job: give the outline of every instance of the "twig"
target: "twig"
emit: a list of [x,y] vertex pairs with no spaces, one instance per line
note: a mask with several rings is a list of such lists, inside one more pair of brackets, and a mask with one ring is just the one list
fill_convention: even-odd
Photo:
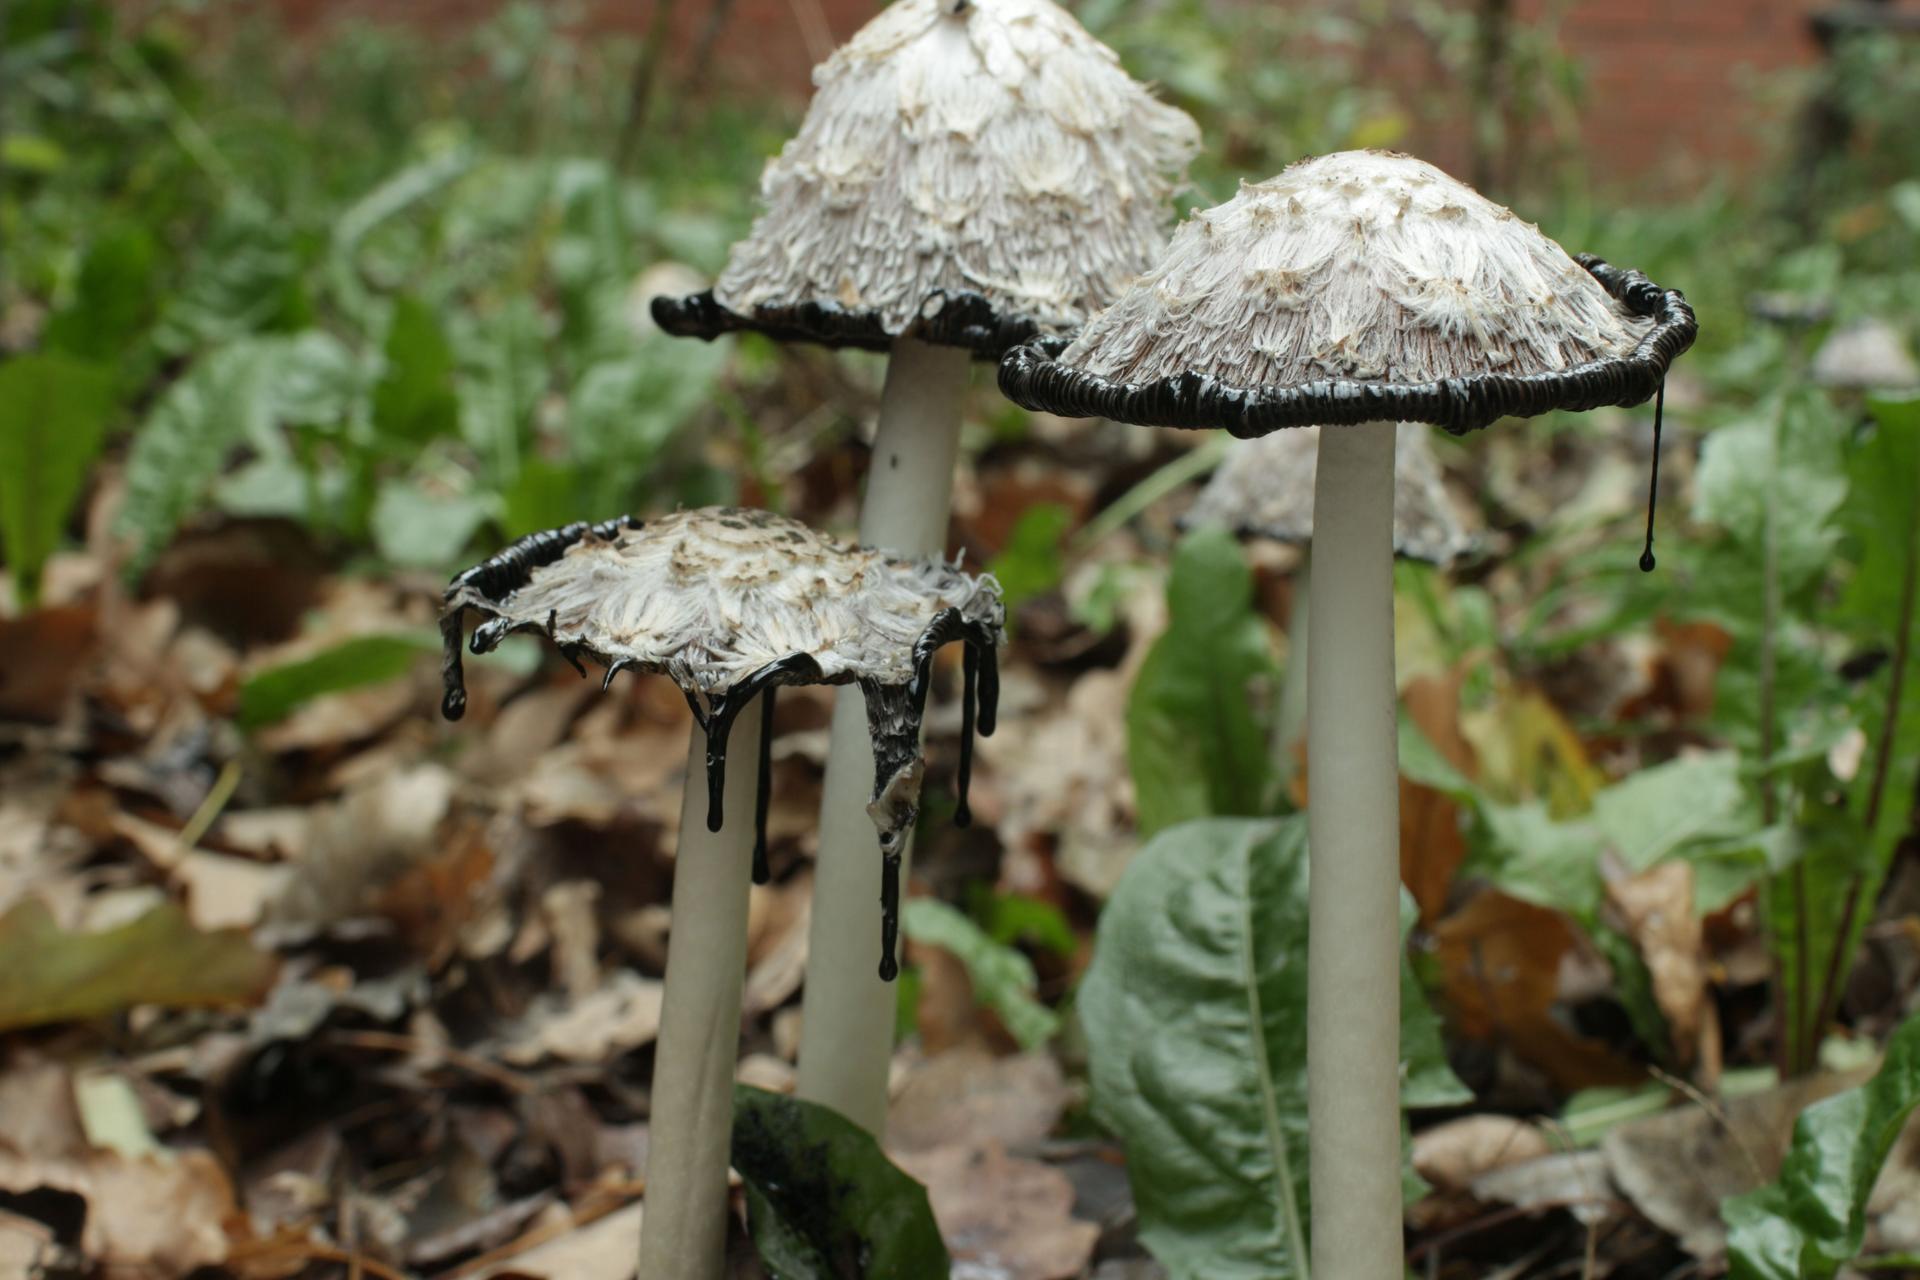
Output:
[[204,799],[177,834],[174,842],[176,863],[193,849],[217,820],[231,799],[242,776],[242,769],[239,759],[230,761],[224,766]]
[[655,0],[650,23],[630,81],[626,115],[616,144],[615,167],[618,173],[628,172],[642,135],[653,96],[661,58],[672,33],[673,0]]

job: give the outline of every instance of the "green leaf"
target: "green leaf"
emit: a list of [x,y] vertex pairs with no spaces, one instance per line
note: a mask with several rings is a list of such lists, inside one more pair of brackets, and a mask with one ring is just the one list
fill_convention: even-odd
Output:
[[[1876,897],[1880,869],[1857,814],[1814,800],[1803,805],[1785,834],[1785,855],[1778,865],[1788,874],[1777,874],[1764,881],[1761,903],[1772,945],[1778,954],[1784,1004],[1800,1025],[1788,1028],[1789,1044],[1814,1049],[1825,1034],[1825,1028],[1813,1025],[1828,971],[1835,973],[1835,989],[1843,991]],[[1838,936],[1856,878],[1860,878],[1859,900],[1845,937]]]
[[70,932],[59,925],[39,898],[28,897],[0,917],[0,1031],[116,1014],[139,1004],[189,1006],[255,1002],[270,988],[276,968],[274,957],[256,950],[244,929],[198,932],[178,905],[162,901],[135,920],[95,933]]
[[60,541],[71,507],[81,491],[88,466],[98,454],[114,404],[112,374],[105,368],[57,354],[45,353],[21,357],[0,365],[0,542],[22,603],[29,605],[37,598],[40,571]]
[[373,509],[373,535],[381,555],[394,564],[412,567],[443,569],[457,561],[493,508],[492,500],[482,495],[431,495],[404,481],[393,480],[382,484]]
[[409,672],[422,655],[439,649],[437,636],[418,634],[373,634],[355,637],[301,660],[254,673],[241,687],[239,721],[243,728],[252,729],[281,720],[305,703],[320,696],[399,678]]
[[941,947],[962,961],[978,1001],[995,1012],[1024,1049],[1035,1049],[1049,1041],[1059,1030],[1059,1016],[1033,998],[1038,981],[1031,964],[1021,952],[996,941],[962,913],[933,898],[911,898],[903,905],[901,925],[908,937],[921,944]]
[[1790,390],[1752,419],[1719,428],[1706,436],[1695,484],[1695,519],[1722,526],[1742,547],[1756,567],[1763,562],[1771,535],[1783,587],[1789,591],[1830,567],[1839,530],[1831,523],[1847,499],[1848,483],[1840,447],[1841,431],[1830,402],[1810,386]]
[[1698,839],[1740,834],[1757,826],[1746,813],[1747,803],[1739,774],[1740,763],[1736,753],[1726,751],[1691,755],[1640,770],[1596,795],[1590,819],[1610,848],[1633,871],[1645,870]]
[[1003,601],[1010,613],[1027,600],[1037,597],[1059,585],[1064,573],[1062,543],[1073,516],[1067,508],[1055,503],[1040,503],[1024,511],[1011,532],[1006,544],[986,567],[1000,584]]
[[285,450],[280,424],[326,425],[347,417],[361,396],[361,378],[351,355],[335,338],[320,332],[295,335],[242,339],[210,353],[167,389],[136,433],[127,468],[127,497],[120,525],[134,540],[133,568],[142,568],[163,548],[186,515],[202,502],[234,450],[244,443],[270,456]]
[[[1101,918],[1094,959],[1076,1003],[1090,1049],[1094,1112],[1125,1143],[1143,1241],[1176,1280],[1283,1279],[1300,1274],[1307,1241],[1308,1193],[1305,1037],[1308,863],[1304,815],[1275,820],[1206,819],[1165,830],[1137,855]],[[1409,1105],[1449,1105],[1467,1096],[1445,1063],[1438,1026],[1410,971],[1403,966],[1403,1101]]]
[[396,300],[385,344],[385,368],[372,393],[373,425],[385,436],[397,442],[416,444],[458,430],[459,404],[453,381],[454,362],[452,349],[434,313],[415,297],[403,296]]
[[170,355],[186,355],[203,348],[303,322],[308,307],[300,291],[301,263],[289,224],[250,204],[242,201],[226,209],[210,233],[202,239],[178,290],[164,304],[156,334],[157,344]]
[[1168,585],[1169,627],[1147,654],[1130,695],[1127,714],[1129,762],[1136,789],[1139,828],[1144,836],[1198,817],[1266,813],[1273,780],[1267,739],[1280,676],[1264,620],[1253,608],[1251,577],[1237,542],[1223,530],[1202,528],[1186,536],[1177,548]]
[[48,320],[44,344],[83,359],[106,362],[126,360],[130,348],[151,325],[158,310],[157,249],[151,234],[138,225],[124,224],[107,229],[96,236],[82,257],[71,298]]
[[894,1277],[946,1277],[951,1265],[923,1187],[887,1160],[873,1136],[825,1106],[736,1085],[730,1159],[746,1186],[750,1233],[773,1280],[890,1280]]
[[1859,1253],[1865,1237],[1867,1200],[1888,1155],[1920,1099],[1920,1016],[1905,1022],[1891,1038],[1880,1071],[1864,1085],[1812,1104],[1796,1120],[1792,1145],[1775,1183],[1728,1201],[1721,1208],[1729,1229],[1729,1255],[1733,1280],[1829,1280]]

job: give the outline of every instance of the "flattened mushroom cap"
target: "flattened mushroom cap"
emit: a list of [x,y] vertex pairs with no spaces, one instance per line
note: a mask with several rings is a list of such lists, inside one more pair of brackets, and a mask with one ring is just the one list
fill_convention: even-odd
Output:
[[1030,344],[1008,353],[1000,372],[1001,390],[1025,407],[1153,425],[1218,426],[1247,437],[1285,427],[1390,420],[1429,422],[1462,433],[1506,416],[1642,402],[1655,394],[1672,359],[1691,345],[1697,324],[1682,295],[1589,256],[1576,261],[1539,230],[1429,164],[1410,157],[1366,150],[1304,160],[1180,226],[1162,260],[1068,345]]
[[669,333],[706,338],[750,328],[784,339],[885,350],[900,335],[966,348],[987,359],[1032,336],[1065,332],[1113,300],[1165,244],[1167,201],[1200,142],[1196,123],[1127,76],[1114,53],[1050,0],[896,0],[815,71],[817,91],[800,131],[767,166],[760,185],[764,211],[708,293],[654,299],[654,318]]
[[[1236,443],[1180,522],[1186,527],[1218,523],[1241,535],[1295,544],[1308,544],[1313,537],[1314,485],[1320,428],[1309,427]],[[1393,548],[1398,556],[1444,566],[1472,552],[1475,544],[1444,481],[1424,425],[1402,423],[1396,441]]]

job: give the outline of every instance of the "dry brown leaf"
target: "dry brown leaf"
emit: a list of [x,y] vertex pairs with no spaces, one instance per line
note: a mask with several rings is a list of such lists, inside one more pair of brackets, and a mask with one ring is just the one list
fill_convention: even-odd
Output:
[[929,1059],[914,1068],[890,1106],[886,1128],[887,1145],[890,1151],[911,1152],[990,1140],[1015,1150],[1033,1146],[1046,1137],[1056,1125],[1072,1097],[1059,1065],[1050,1054],[1032,1052],[999,1059],[981,1050],[963,1048]]
[[1471,1193],[1480,1200],[1514,1205],[1520,1208],[1565,1208],[1580,1222],[1592,1225],[1607,1218],[1618,1196],[1608,1176],[1608,1162],[1599,1152],[1581,1151],[1549,1155],[1531,1161],[1499,1167],[1473,1181]]
[[94,659],[97,635],[95,610],[87,604],[43,608],[19,618],[0,618],[0,719],[50,724],[60,720],[81,676]]
[[[545,1240],[497,1264],[471,1274],[470,1280],[631,1280],[639,1253],[644,1205],[635,1203],[586,1225]],[[554,1229],[543,1219],[533,1230],[543,1236]]]
[[23,1054],[0,1072],[0,1117],[5,1117],[5,1131],[0,1136],[0,1146],[20,1156],[39,1159],[57,1159],[85,1153],[87,1141],[75,1096],[72,1071],[64,1064]]
[[1668,1023],[1674,1051],[1681,1064],[1692,1063],[1700,1054],[1703,1036],[1708,1032],[1706,960],[1701,922],[1694,910],[1694,871],[1690,863],[1676,860],[1659,864],[1637,874],[1607,876],[1606,897],[1624,932],[1639,951],[1650,975],[1655,1002]]
[[601,976],[598,954],[600,938],[597,910],[601,893],[599,884],[591,880],[575,879],[550,885],[541,896],[541,909],[551,940],[551,966],[555,982],[570,999],[583,999],[600,986]]
[[273,924],[293,930],[322,928],[371,913],[376,895],[436,852],[434,837],[453,800],[454,776],[434,764],[381,777],[352,791],[333,804],[310,810],[309,845],[293,876],[268,915]]
[[538,1000],[500,1051],[502,1060],[524,1067],[549,1057],[575,1063],[598,1064],[653,1041],[659,1032],[664,983],[623,970],[614,974],[603,986],[583,999],[567,1002],[545,997]]
[[982,1146],[950,1146],[899,1155],[896,1162],[909,1174],[926,1185],[935,1218],[956,1264],[992,1265],[994,1275],[1009,1280],[1069,1280],[1084,1273],[1099,1235],[1098,1226],[1072,1218],[1074,1190],[1067,1176],[1049,1165],[1010,1157],[999,1143],[988,1143]]
[[133,1159],[102,1151],[81,1158],[37,1159],[0,1152],[0,1188],[18,1195],[46,1187],[79,1195],[86,1200],[88,1209],[80,1243],[81,1251],[112,1275],[162,1280],[223,1262],[229,1254],[228,1224],[238,1219],[233,1190],[215,1158],[204,1150],[188,1150],[166,1158],[150,1156]]
[[1553,1143],[1539,1127],[1514,1117],[1475,1114],[1444,1123],[1414,1135],[1411,1161],[1417,1173],[1440,1191],[1464,1191],[1477,1179],[1493,1170],[1547,1156],[1553,1149]]
[[776,886],[754,886],[750,896],[748,935],[748,974],[743,994],[743,1015],[753,1017],[782,1005],[800,988],[805,975],[812,896],[812,875],[804,874]]

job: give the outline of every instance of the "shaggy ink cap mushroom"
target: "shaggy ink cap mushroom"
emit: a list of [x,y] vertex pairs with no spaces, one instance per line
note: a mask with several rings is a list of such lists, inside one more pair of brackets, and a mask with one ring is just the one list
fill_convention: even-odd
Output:
[[[870,813],[883,852],[883,976],[890,979],[897,931],[900,857],[917,812],[924,768],[919,743],[933,653],[951,641],[965,643],[963,723],[957,821],[965,824],[973,731],[993,733],[998,688],[996,652],[1004,637],[1004,609],[993,579],[968,575],[938,557],[910,560],[836,542],[791,519],[752,509],[708,508],[684,511],[644,524],[632,518],[536,533],[453,579],[445,594],[443,713],[458,720],[466,706],[460,650],[464,615],[470,608],[488,616],[471,634],[470,651],[485,654],[515,631],[544,633],[577,668],[583,656],[606,666],[606,685],[624,669],[665,674],[680,687],[708,741],[709,830],[720,829],[729,728],[754,697],[770,698],[785,684],[858,684],[866,699],[875,765]],[[766,766],[763,736],[754,879],[765,881]]]
[[815,70],[816,94],[798,133],[766,167],[760,187],[764,210],[709,292],[653,300],[653,317],[668,333],[706,338],[750,328],[780,339],[884,350],[899,336],[964,348],[987,360],[1032,337],[1066,333],[1109,302],[1161,251],[1168,203],[1200,141],[1194,121],[1127,76],[1116,55],[1051,0],[897,0]]
[[[1184,529],[1217,523],[1244,537],[1256,537],[1296,545],[1310,544],[1313,531],[1315,469],[1320,428],[1308,427],[1235,443],[1179,523]],[[1443,481],[1440,467],[1424,429],[1415,424],[1402,424],[1396,443],[1393,545],[1396,556],[1444,567],[1472,553],[1476,544]]]
[[1386,420],[1427,422],[1460,435],[1506,417],[1642,403],[1661,394],[1668,366],[1694,342],[1697,320],[1682,294],[1590,255],[1573,258],[1535,227],[1424,161],[1391,153],[1355,150],[1304,160],[1183,223],[1160,261],[1069,343],[1033,342],[1007,353],[999,372],[1001,390],[1022,406],[1072,416],[1101,416],[1144,425],[1223,428],[1243,438],[1306,425],[1344,426]]

